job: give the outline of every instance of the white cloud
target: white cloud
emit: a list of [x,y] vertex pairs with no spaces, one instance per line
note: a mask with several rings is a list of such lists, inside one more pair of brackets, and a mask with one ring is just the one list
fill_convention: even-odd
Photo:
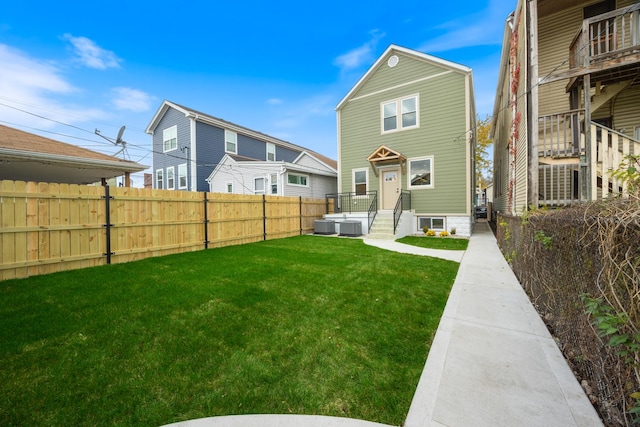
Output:
[[279,105],[283,104],[284,101],[282,99],[276,98],[270,98],[265,102],[269,105]]
[[334,64],[341,68],[342,71],[346,71],[357,68],[368,63],[373,62],[373,56],[376,47],[380,39],[384,38],[385,34],[377,30],[372,30],[369,35],[373,38],[361,46],[339,56],[334,60]]
[[444,23],[435,28],[440,34],[419,46],[417,50],[428,53],[440,52],[465,47],[479,46],[484,45],[501,45],[504,25],[496,25],[491,23],[504,23],[513,6],[508,6],[501,0],[492,0],[485,9],[481,10],[474,14],[468,15],[463,18]]
[[115,97],[113,98],[112,102],[115,107],[121,110],[126,110],[134,112],[144,112],[150,110],[155,99],[154,97],[140,90],[126,87],[117,87],[112,90]]
[[120,68],[119,64],[122,60],[113,52],[102,48],[93,41],[85,37],[75,37],[70,34],[64,34],[63,38],[67,40],[73,45],[75,54],[77,55],[80,62],[87,67],[102,70],[109,68]]
[[54,122],[38,117],[34,114],[66,123],[74,122],[76,123],[94,119],[103,119],[107,116],[103,111],[93,108],[70,107],[66,102],[64,106],[56,97],[73,95],[81,91],[65,79],[61,71],[54,63],[34,58],[19,50],[6,45],[0,44],[0,73],[0,102],[5,105],[0,106],[1,117],[6,122],[49,129],[56,126]]

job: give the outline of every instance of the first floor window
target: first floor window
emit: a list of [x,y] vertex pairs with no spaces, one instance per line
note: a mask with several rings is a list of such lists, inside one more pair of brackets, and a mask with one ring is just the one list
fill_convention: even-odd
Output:
[[175,189],[174,169],[174,167],[171,167],[167,168],[167,189],[171,189],[171,190]]
[[445,230],[445,219],[442,217],[418,217],[418,229],[423,231],[424,227],[433,230]]
[[291,185],[308,186],[308,177],[304,175],[301,175],[289,173],[287,182]]
[[[640,126],[637,126],[635,129],[635,137],[636,141],[640,141]],[[638,14],[639,15],[640,17],[640,14]]]
[[356,195],[365,195],[367,192],[367,188],[368,172],[365,168],[364,170],[354,170],[353,175],[354,191]]
[[434,184],[433,175],[433,157],[425,157],[408,160],[408,185],[409,189],[416,189],[433,188]]
[[171,127],[163,130],[163,151],[165,152],[177,149],[177,124]]
[[275,161],[276,159],[276,149],[275,144],[271,143],[267,143],[266,146],[266,160],[269,161]]
[[271,194],[273,195],[277,195],[278,193],[278,175],[276,174],[271,174],[270,177]]
[[229,193],[233,193],[233,182],[230,182],[226,183],[226,192]]
[[225,151],[229,153],[237,154],[237,133],[231,131],[225,130]]
[[265,179],[263,178],[255,178],[254,181],[254,193],[257,194],[264,194],[265,192]]
[[162,169],[158,169],[157,171],[156,169],[156,189],[163,189],[163,171]]
[[178,184],[180,189],[186,189],[187,187],[187,164],[182,164],[178,166],[178,178],[179,180]]

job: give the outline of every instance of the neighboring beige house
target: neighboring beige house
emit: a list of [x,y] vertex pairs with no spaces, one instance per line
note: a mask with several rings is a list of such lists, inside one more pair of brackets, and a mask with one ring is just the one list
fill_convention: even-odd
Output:
[[8,180],[78,184],[91,184],[99,182],[106,183],[110,178],[125,176],[125,186],[130,186],[130,174],[144,171],[147,166],[58,141],[9,127],[0,125],[0,180]]
[[363,233],[382,238],[395,238],[420,232],[424,227],[441,232],[455,230],[458,235],[470,235],[474,220],[475,178],[474,162],[476,114],[474,96],[472,70],[468,67],[420,52],[395,45],[390,45],[336,107],[338,126],[338,194],[333,196],[333,206],[336,211],[335,217],[361,220]]
[[640,153],[640,10],[640,3],[630,0],[585,1],[574,0],[518,0],[515,11],[506,20],[499,77],[493,116],[492,133],[494,144],[494,211],[516,214],[533,206],[559,206],[581,201],[594,200],[626,192],[625,186],[612,178],[611,171],[618,167],[626,154]]

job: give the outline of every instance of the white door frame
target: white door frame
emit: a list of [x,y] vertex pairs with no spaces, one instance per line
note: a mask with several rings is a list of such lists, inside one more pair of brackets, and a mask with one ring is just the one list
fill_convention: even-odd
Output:
[[[401,192],[402,190],[402,177],[401,168],[399,164],[394,165],[384,166],[378,168],[379,176],[380,200],[380,210],[393,210],[393,206],[391,209],[384,209],[384,172],[396,171],[398,175],[398,187]],[[399,192],[396,198],[396,201],[399,196]]]

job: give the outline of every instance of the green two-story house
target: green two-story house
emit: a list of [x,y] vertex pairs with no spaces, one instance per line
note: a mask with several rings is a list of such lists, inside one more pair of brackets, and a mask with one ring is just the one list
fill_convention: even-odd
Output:
[[426,227],[437,232],[448,231],[464,236],[470,235],[474,218],[474,185],[475,109],[472,70],[468,67],[395,45],[390,45],[380,57],[340,102],[337,107],[339,192],[330,202],[335,216],[341,216],[345,219],[362,219],[362,232],[372,237],[395,238],[420,232]]

